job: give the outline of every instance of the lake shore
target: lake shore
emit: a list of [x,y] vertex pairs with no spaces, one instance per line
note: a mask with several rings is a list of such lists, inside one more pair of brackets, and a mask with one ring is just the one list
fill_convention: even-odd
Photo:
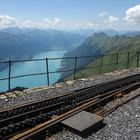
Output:
[[[46,61],[40,60],[42,61],[26,61],[23,63],[19,62],[15,64],[12,65],[11,72],[11,77],[15,77],[16,76],[29,74],[42,73],[46,73]],[[12,79],[11,82],[11,88],[18,87],[16,86],[31,88],[31,87],[47,85],[48,84],[47,81],[46,76],[45,74],[43,75],[37,75],[33,77],[34,76],[23,77],[16,79]],[[66,51],[48,51],[50,52],[46,52],[40,53],[36,55],[32,58],[32,60],[37,59],[54,58],[59,58],[63,57],[63,56]],[[55,71],[59,68],[60,68],[61,62],[61,60],[50,60],[48,64],[49,66],[49,70],[50,72]],[[6,81],[0,81],[0,91],[6,91],[8,86],[8,81],[4,80]],[[58,77],[59,79],[59,74],[57,73],[53,73],[55,74],[50,74],[50,84],[52,84],[57,81]],[[0,72],[1,78],[6,78],[8,75],[8,68],[6,68],[6,69]]]

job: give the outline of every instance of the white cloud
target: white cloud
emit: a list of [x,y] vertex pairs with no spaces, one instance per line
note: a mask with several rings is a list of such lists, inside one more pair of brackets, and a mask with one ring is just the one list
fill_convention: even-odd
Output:
[[137,5],[128,9],[125,14],[126,14],[126,17],[124,19],[125,21],[135,24],[139,24],[140,26],[140,4],[138,5]]
[[89,28],[98,28],[99,27],[99,23],[90,23],[90,22],[85,25]]
[[75,28],[82,29],[95,29],[99,27],[99,23],[93,22],[89,22],[85,23],[77,23]]
[[[96,29],[94,30],[101,29],[111,28],[116,29],[120,29],[124,30],[125,29],[129,29],[133,27],[133,29],[137,30],[139,28],[138,26],[138,22],[140,26],[140,21],[139,6],[135,6],[135,8],[131,8],[126,11],[126,13],[125,22],[124,20],[114,16],[106,16],[102,19],[103,18],[96,20],[96,19],[92,21],[83,22],[77,21],[64,21],[61,19],[57,17],[49,18],[45,18],[41,20],[37,21],[28,20],[24,19],[18,19],[14,17],[12,17],[8,15],[0,15],[0,28],[14,27],[16,26],[22,28],[34,28],[45,29],[49,28],[61,30],[81,29]],[[105,11],[104,14],[102,11],[102,15],[105,15]],[[131,23],[135,23],[134,25]],[[137,22],[137,26],[135,25]]]
[[52,19],[44,19],[43,22],[44,20],[43,24],[47,26],[54,27],[60,27],[61,26],[63,22],[60,18],[55,17]]
[[0,28],[14,27],[16,26],[22,28],[37,28],[44,29],[48,28],[59,29],[82,29],[80,28],[85,29],[91,29],[99,27],[99,22],[98,24],[95,20],[95,22],[91,22],[79,23],[75,21],[73,22],[65,22],[63,21],[59,18],[55,17],[51,19],[45,18],[42,20],[38,21],[24,20],[20,20],[13,17],[11,17],[7,15],[0,15]]
[[48,19],[46,18],[41,21],[37,22],[33,22],[33,21],[26,20],[22,22],[21,22],[19,26],[29,28],[33,27],[38,28],[43,28],[41,29],[46,28],[61,28],[62,24],[63,23],[61,19],[54,17],[56,18]]
[[101,17],[108,15],[107,14],[107,12],[101,12],[101,14],[100,12],[98,16]]
[[119,18],[113,16],[109,16],[108,20],[105,20],[104,23],[107,24],[109,25],[107,26],[112,26],[117,24],[119,20]]
[[57,28],[55,29],[60,28],[62,28],[63,24],[62,26],[63,21],[60,19],[56,17],[55,17],[51,19],[46,19],[39,21],[22,20],[19,20],[15,18],[8,15],[0,15],[0,28],[5,28],[18,26],[18,27],[33,28]]
[[11,17],[7,15],[0,15],[0,28],[5,28],[10,27],[17,26],[18,22],[18,20],[13,17]]

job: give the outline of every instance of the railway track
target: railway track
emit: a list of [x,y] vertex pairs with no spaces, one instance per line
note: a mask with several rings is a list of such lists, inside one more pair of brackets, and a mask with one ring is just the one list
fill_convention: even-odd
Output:
[[[44,131],[51,126],[81,111],[81,110],[90,109],[95,110],[100,107],[105,105],[110,101],[117,95],[121,93],[127,93],[139,87],[140,85],[140,74],[136,74],[138,75],[134,75],[116,80],[89,87],[83,89],[77,90],[73,92],[49,98],[43,100],[30,103],[23,105],[16,106],[2,110],[0,112],[0,139],[9,139],[13,140],[18,139],[26,139],[37,136],[40,133]],[[99,113],[102,115],[105,113]],[[106,111],[106,113],[108,112],[110,111]]]

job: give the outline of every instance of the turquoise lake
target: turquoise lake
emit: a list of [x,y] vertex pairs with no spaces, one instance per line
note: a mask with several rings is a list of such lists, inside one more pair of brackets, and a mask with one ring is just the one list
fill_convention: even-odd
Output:
[[[15,76],[28,74],[39,73],[45,73],[46,71],[46,63],[43,59],[42,61],[33,61],[19,62],[12,65],[11,72],[11,76]],[[17,86],[30,88],[39,86],[43,86],[48,84],[47,81],[47,76],[46,74],[44,75],[39,75],[23,77],[12,79],[11,80],[11,88],[17,87]],[[33,57],[33,59],[48,58],[59,58],[63,57],[63,56],[66,51],[51,51],[49,52],[45,52],[38,54]],[[59,67],[60,69],[61,60],[59,59],[57,60],[49,60],[48,62],[49,68],[49,72],[56,71]],[[49,74],[50,84],[52,84],[56,82],[59,78],[60,77],[60,73],[55,73],[53,74]],[[8,90],[8,80],[3,80],[5,81],[0,81],[0,91],[4,91]],[[0,78],[7,78],[8,76],[8,68],[1,72],[0,73]]]

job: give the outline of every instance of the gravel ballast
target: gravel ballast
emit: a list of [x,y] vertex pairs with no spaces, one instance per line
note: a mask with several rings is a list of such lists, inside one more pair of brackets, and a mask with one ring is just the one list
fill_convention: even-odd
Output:
[[[106,117],[105,116],[104,123],[107,125],[95,133],[93,133],[89,136],[87,138],[83,138],[65,129],[61,132],[55,133],[52,137],[53,140],[140,140],[140,97],[137,98],[120,107],[115,111]],[[138,69],[123,70],[119,72],[113,72],[88,78],[86,79],[82,79],[73,81],[69,81],[65,83],[59,83],[52,86],[46,86],[30,89],[26,89],[22,92],[23,91],[15,91],[0,95],[0,109],[3,109],[14,105],[21,104],[41,99],[43,99],[56,95],[69,92],[75,90],[87,87],[101,83],[132,75],[140,73],[140,68],[136,68]],[[131,94],[135,93],[140,93],[140,88],[131,92]]]
[[[121,107],[120,107],[115,111],[106,117],[105,116],[104,123],[107,124],[103,128],[87,137],[88,138],[83,138],[67,130],[66,129],[61,132],[56,133],[53,137],[56,140],[140,140],[140,97],[136,98],[137,99],[132,100],[126,104]],[[140,88],[139,90],[134,91],[136,92],[140,92]]]
[[100,83],[109,81],[124,77],[140,73],[140,68],[136,68],[136,69],[123,70],[118,72],[118,71],[108,73],[101,75],[96,76],[87,78],[85,79],[81,79],[73,81],[68,81],[65,83],[59,83],[52,86],[44,86],[30,89],[26,89],[22,91],[17,91],[11,92],[4,94],[0,95],[0,109],[6,108],[11,106],[16,105],[22,104],[33,101],[42,99],[46,99],[47,97],[69,92],[79,89],[95,85]]

